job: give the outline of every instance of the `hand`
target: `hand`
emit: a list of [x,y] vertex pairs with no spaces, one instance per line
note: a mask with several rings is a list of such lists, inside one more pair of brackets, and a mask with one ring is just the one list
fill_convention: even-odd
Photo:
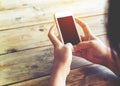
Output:
[[74,55],[85,58],[86,59],[94,63],[100,64],[105,66],[109,68],[111,70],[117,75],[120,76],[120,59],[115,52],[108,47],[103,44],[103,42],[93,35],[92,32],[91,32],[89,27],[82,21],[78,19],[76,19],[76,22],[82,27],[84,34],[84,36],[81,36],[82,42],[81,42],[73,47],[74,50],[73,55]]
[[58,83],[60,85],[61,83],[61,86],[64,86],[65,84],[65,82],[66,78],[70,71],[70,67],[72,59],[72,47],[73,47],[71,43],[68,43],[64,45],[65,44],[61,44],[63,43],[55,36],[54,32],[55,26],[52,26],[49,31],[48,36],[50,40],[54,46],[54,61],[52,73],[51,78],[51,85],[49,86],[57,86]]
[[91,33],[93,32],[91,32],[89,27],[82,21],[78,19],[76,19],[76,21],[78,24],[79,25],[82,27],[84,34],[84,36],[81,36],[82,42],[81,42],[78,44],[74,46],[74,50],[73,55],[74,55],[85,58],[86,59],[94,63],[105,65],[108,59],[107,56],[108,58],[108,54],[109,48],[103,44],[101,40],[100,40]]

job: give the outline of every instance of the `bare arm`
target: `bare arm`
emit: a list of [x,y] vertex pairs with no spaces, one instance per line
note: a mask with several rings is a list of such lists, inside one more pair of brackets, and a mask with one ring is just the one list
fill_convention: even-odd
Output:
[[60,40],[57,40],[59,39],[55,36],[54,32],[55,26],[52,26],[49,31],[48,36],[50,40],[54,46],[54,60],[53,67],[51,75],[50,82],[49,86],[66,86],[66,79],[70,71],[70,67],[72,59],[72,46],[73,48],[72,44],[68,43],[64,45],[65,44],[62,44]]
[[120,76],[120,57],[118,57],[117,53],[109,48],[107,53],[106,56],[107,60],[105,64],[103,65],[105,66],[112,70],[119,78]]

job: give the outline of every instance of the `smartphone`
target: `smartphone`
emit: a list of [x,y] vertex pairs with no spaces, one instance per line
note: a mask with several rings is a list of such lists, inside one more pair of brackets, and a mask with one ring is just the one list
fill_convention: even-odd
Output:
[[72,43],[74,45],[78,44],[80,42],[80,38],[76,27],[75,21],[73,17],[73,14],[70,12],[58,12],[54,14],[54,17],[56,25],[58,29],[59,35],[60,33],[61,40],[64,44],[68,43]]

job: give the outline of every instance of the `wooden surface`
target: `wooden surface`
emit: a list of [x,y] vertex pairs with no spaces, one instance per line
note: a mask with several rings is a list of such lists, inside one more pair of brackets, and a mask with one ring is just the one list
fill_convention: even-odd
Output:
[[[15,51],[19,51],[33,48],[38,47],[46,46],[51,45],[51,44],[48,38],[48,31],[51,26],[54,23],[52,22],[53,23],[48,23],[37,25],[22,27],[15,29],[0,31],[0,40],[1,38],[0,42],[1,46],[0,44],[1,49],[0,50],[0,54],[4,54],[12,52],[12,50]],[[94,34],[96,34],[98,36],[103,36],[101,35],[106,34],[104,29],[100,29],[103,28],[104,28],[104,17],[103,15],[99,15],[97,16],[93,16],[84,18],[80,18],[83,20],[88,23],[92,30]],[[80,28],[79,31],[80,33]]]
[[[62,0],[64,1],[58,0],[25,0],[0,0],[0,86],[48,86],[48,85],[51,69],[53,62],[53,47],[51,43],[48,38],[48,31],[51,26],[54,22],[53,17],[54,12],[59,11],[64,11],[68,10],[73,12],[75,17],[77,17],[81,19],[87,23],[90,27],[93,33],[98,37],[108,46],[106,39],[105,24],[104,20],[107,8],[106,9],[107,0]],[[110,70],[99,65],[94,64],[82,58],[73,56],[73,59],[71,67],[71,72],[67,80],[67,86],[74,86],[72,85],[79,86],[115,86],[115,85],[117,78]],[[79,30],[79,33],[82,34],[82,32],[79,26],[77,26]]]
[[[116,84],[118,83],[117,81],[117,77],[109,70],[102,66],[94,64],[93,66],[93,64],[91,65],[83,66],[79,68],[72,70],[71,70],[70,74],[67,79],[67,86],[120,86]],[[48,82],[50,78],[50,76],[45,76],[40,78],[39,78],[24,82],[12,85],[9,86],[48,86],[49,82]]]

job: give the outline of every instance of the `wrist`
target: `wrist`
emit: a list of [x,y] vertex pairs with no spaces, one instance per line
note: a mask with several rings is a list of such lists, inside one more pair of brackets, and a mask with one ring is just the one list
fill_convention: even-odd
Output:
[[106,61],[104,65],[105,66],[107,67],[117,75],[120,76],[120,72],[119,74],[120,70],[120,66],[119,62],[120,64],[120,59],[119,58],[115,52],[109,48],[106,55]]
[[68,66],[64,64],[55,64],[57,65],[54,64],[52,72],[52,74],[55,74],[60,77],[60,75],[63,79],[67,79],[66,78],[68,75],[70,71],[70,67],[66,67]]
[[67,76],[63,74],[63,72],[61,68],[54,68],[51,74],[50,85],[51,86],[65,86],[66,84],[66,80]]
[[111,50],[112,49],[108,48],[107,47],[105,55],[105,59],[103,65],[111,69],[113,65],[112,64],[114,63],[112,57]]

